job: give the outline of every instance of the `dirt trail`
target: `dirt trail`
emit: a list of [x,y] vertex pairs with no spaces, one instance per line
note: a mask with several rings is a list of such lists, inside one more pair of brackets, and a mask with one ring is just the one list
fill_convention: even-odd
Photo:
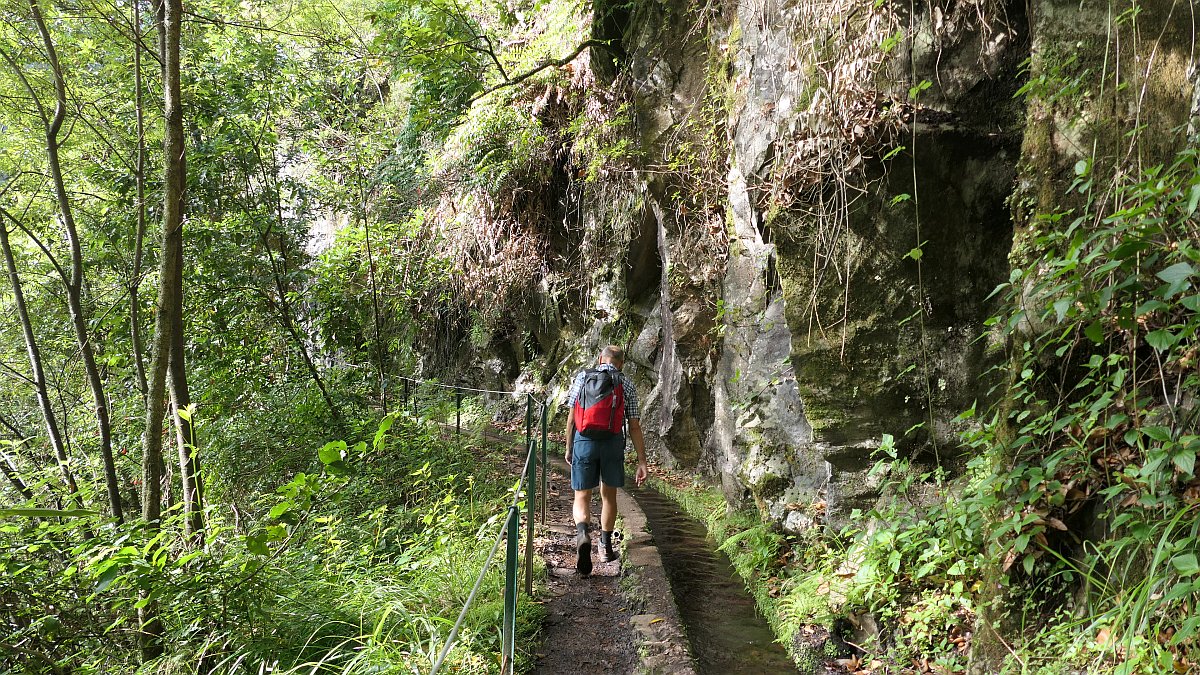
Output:
[[[535,547],[545,561],[547,570],[546,619],[534,674],[555,675],[573,672],[589,672],[619,674],[648,672],[687,675],[694,673],[670,589],[656,552],[645,529],[645,519],[631,498],[621,491],[619,505],[626,533],[621,560],[601,563],[598,554],[599,536],[593,536],[593,574],[584,578],[575,573],[574,527],[571,511],[572,492],[561,465],[551,472],[546,525],[535,540]],[[593,531],[598,530],[599,500],[593,504]]]
[[620,560],[602,564],[595,556],[593,573],[585,578],[575,573],[574,529],[570,508],[571,491],[562,476],[551,474],[551,486],[547,504],[547,527],[535,541],[535,546],[545,561],[547,569],[547,616],[544,626],[544,641],[538,651],[538,661],[535,673],[547,675],[575,672],[632,673],[638,664],[637,647],[630,618],[633,614],[620,589]]

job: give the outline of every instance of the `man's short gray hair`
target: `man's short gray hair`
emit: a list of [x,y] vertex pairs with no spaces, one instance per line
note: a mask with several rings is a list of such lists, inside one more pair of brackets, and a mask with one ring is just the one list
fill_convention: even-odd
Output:
[[612,361],[624,363],[625,359],[624,349],[617,345],[607,345],[602,351],[600,357],[600,361]]

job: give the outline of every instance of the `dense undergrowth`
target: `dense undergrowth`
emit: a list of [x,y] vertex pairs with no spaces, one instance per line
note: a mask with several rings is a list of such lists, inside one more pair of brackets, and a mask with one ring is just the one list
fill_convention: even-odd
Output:
[[[5,581],[0,611],[7,635],[0,640],[0,661],[8,672],[47,673],[289,673],[427,673],[486,560],[516,480],[499,465],[505,450],[489,449],[473,439],[448,437],[433,417],[439,409],[432,406],[419,417],[406,412],[386,417],[376,433],[357,443],[334,441],[311,449],[303,469],[280,479],[275,489],[243,493],[247,500],[209,508],[207,545],[200,550],[185,546],[179,516],[173,514],[156,535],[133,524],[121,527],[91,519],[8,519],[0,524],[0,569]],[[492,564],[446,664],[456,672],[498,672],[503,564]],[[139,664],[136,607],[157,604],[167,647],[165,655]],[[537,604],[518,605],[518,646],[541,624]]]

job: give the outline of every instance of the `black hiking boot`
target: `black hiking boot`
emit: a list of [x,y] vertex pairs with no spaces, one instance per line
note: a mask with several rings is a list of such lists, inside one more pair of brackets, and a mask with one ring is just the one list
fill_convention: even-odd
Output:
[[601,555],[600,553],[601,562],[611,562],[619,559],[619,552],[613,548],[614,533],[610,531],[601,531]]
[[579,574],[583,576],[590,575],[593,566],[591,558],[591,541],[588,532],[588,523],[577,523],[577,536],[575,541],[577,550],[577,556],[576,569]]

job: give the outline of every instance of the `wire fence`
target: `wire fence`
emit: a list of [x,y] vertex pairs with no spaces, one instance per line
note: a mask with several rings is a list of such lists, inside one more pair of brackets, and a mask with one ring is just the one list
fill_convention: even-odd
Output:
[[[432,668],[429,675],[438,674],[457,640],[461,628],[503,541],[507,543],[505,561],[504,598],[501,628],[501,674],[506,675],[514,672],[516,613],[521,573],[519,562],[523,561],[524,590],[527,596],[532,596],[534,520],[539,519],[545,525],[547,515],[546,500],[548,489],[548,426],[549,404],[532,393],[492,390],[452,385],[400,376],[404,384],[402,406],[411,406],[414,414],[420,414],[420,404],[416,395],[421,387],[428,387],[455,395],[455,436],[461,436],[463,398],[467,395],[501,395],[525,398],[525,462],[503,525],[494,540],[488,556],[451,630],[436,657],[431,653]],[[524,557],[519,556],[521,497],[525,505]],[[448,399],[430,402],[427,398],[426,405],[448,403]]]

